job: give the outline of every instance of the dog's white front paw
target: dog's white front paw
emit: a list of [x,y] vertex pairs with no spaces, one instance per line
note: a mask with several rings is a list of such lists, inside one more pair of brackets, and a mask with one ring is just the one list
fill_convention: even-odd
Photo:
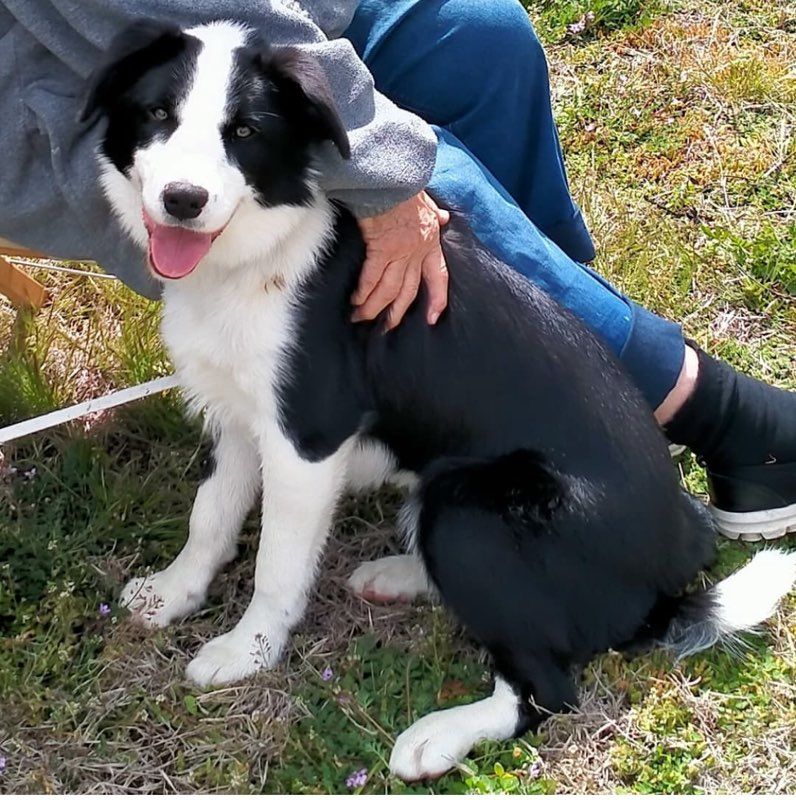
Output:
[[412,555],[387,556],[375,561],[363,562],[348,579],[347,585],[354,594],[368,601],[381,603],[394,602],[410,602],[419,596],[430,593],[430,585],[423,565],[419,557]]
[[275,666],[281,656],[288,637],[288,626],[278,624],[269,613],[252,604],[233,630],[206,643],[187,667],[186,675],[190,681],[202,687],[225,685],[243,680],[261,670]]
[[131,611],[135,619],[147,626],[156,628],[165,627],[173,621],[191,614],[201,606],[205,598],[207,587],[203,584],[197,584],[195,575],[189,575],[186,570],[169,568],[148,577],[132,579],[121,592],[120,603]]
[[406,782],[412,782],[436,778],[451,770],[463,759],[474,745],[473,737],[467,729],[463,730],[454,724],[456,716],[450,710],[431,713],[414,724],[399,736],[394,746],[389,763],[391,772]]

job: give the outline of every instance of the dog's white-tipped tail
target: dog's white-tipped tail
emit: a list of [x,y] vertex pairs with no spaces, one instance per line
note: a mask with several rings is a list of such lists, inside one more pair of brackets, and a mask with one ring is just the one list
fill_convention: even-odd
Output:
[[781,599],[788,594],[796,582],[796,554],[775,550],[765,550],[756,554],[748,564],[706,591],[689,596],[684,599],[661,644],[681,658],[709,647],[723,639],[731,640],[738,633],[753,630],[774,613]]
[[716,585],[709,591],[716,594],[718,623],[729,633],[752,629],[771,616],[782,598],[790,592],[796,580],[796,554],[775,550],[762,550],[747,565]]

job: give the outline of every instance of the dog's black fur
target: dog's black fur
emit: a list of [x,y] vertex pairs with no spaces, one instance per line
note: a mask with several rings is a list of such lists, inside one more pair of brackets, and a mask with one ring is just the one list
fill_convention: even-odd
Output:
[[[398,328],[385,334],[383,322],[352,324],[350,301],[366,252],[355,217],[339,206],[329,247],[303,291],[295,342],[288,355],[279,392],[282,427],[306,459],[325,459],[356,433],[384,444],[403,468],[421,475],[416,545],[444,601],[494,658],[495,666],[522,697],[521,730],[577,702],[571,670],[606,649],[646,646],[662,639],[678,616],[697,607],[682,593],[714,556],[714,531],[707,515],[680,487],[663,437],[646,403],[615,357],[578,319],[479,246],[462,218],[455,217],[441,237],[450,274],[449,308],[434,328],[425,323],[423,292]],[[240,54],[239,120],[259,116],[257,136],[229,147],[265,205],[307,202],[312,146],[328,138],[346,155],[347,137],[318,79],[295,54],[279,55],[254,45]],[[99,109],[110,118],[103,150],[124,171],[137,143],[149,136],[169,136],[167,124],[155,131],[147,109],[172,104],[191,49],[189,38],[168,28],[122,55],[110,53],[107,68],[97,76],[86,110],[89,116]]]
[[[299,338],[281,393],[284,424],[306,458],[326,458],[359,429],[388,447],[403,468],[423,476],[417,543],[429,573],[446,603],[493,657],[498,671],[543,709],[559,712],[577,701],[570,670],[602,651],[661,640],[679,609],[678,598],[714,555],[714,532],[708,514],[681,489],[664,438],[641,395],[611,353],[575,317],[479,247],[462,219],[454,217],[442,238],[450,275],[449,309],[435,328],[426,324],[422,295],[398,328],[385,334],[381,323],[351,325],[349,301],[365,254],[358,226],[347,210],[339,209],[334,247],[307,287]],[[526,702],[525,725],[544,718]]]

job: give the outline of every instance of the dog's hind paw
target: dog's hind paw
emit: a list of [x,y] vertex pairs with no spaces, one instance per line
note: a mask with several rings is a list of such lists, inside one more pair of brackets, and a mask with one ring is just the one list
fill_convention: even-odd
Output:
[[120,604],[129,609],[134,619],[149,627],[156,628],[164,627],[176,620],[191,614],[201,606],[205,597],[205,587],[197,587],[191,577],[180,571],[167,569],[144,578],[136,578],[128,582],[120,596]]
[[374,561],[362,563],[348,579],[347,586],[358,597],[375,603],[410,602],[419,596],[427,594],[432,590],[420,557],[412,555],[387,556]]

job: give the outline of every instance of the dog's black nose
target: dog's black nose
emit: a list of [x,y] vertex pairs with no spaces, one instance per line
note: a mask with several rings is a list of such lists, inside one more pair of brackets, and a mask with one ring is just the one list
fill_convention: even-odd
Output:
[[197,218],[209,200],[209,194],[204,188],[187,183],[170,183],[165,188],[162,195],[164,207],[167,213],[179,220],[187,220]]

